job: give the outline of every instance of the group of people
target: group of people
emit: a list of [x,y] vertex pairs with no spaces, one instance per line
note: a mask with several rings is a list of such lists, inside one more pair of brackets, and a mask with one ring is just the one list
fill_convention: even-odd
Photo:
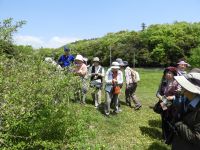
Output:
[[132,107],[131,102],[132,100],[135,105],[134,110],[138,110],[142,107],[141,103],[136,96],[135,93],[137,87],[137,83],[140,79],[138,72],[131,68],[129,66],[127,61],[124,61],[120,58],[116,59],[112,64],[110,68],[109,67],[106,72],[104,68],[101,65],[99,57],[94,57],[92,61],[92,65],[88,67],[87,64],[86,58],[79,54],[75,57],[70,54],[70,49],[65,46],[64,49],[64,53],[58,60],[59,65],[64,68],[72,65],[75,67],[71,70],[75,75],[80,76],[81,82],[82,82],[82,86],[78,93],[74,95],[81,95],[80,102],[85,105],[86,96],[88,89],[88,79],[89,81],[89,85],[92,91],[92,96],[95,108],[99,108],[101,105],[102,90],[104,89],[106,97],[105,105],[104,109],[105,115],[109,116],[111,112],[111,108],[114,108],[113,113],[118,113],[121,111],[120,106],[120,96],[123,92],[122,91],[123,84],[125,84],[125,97],[127,106]]
[[196,68],[192,69],[187,75],[186,68],[190,65],[184,61],[180,61],[177,65],[177,67],[168,67],[164,70],[162,79],[160,84],[156,95],[159,101],[155,105],[153,110],[161,115],[162,125],[162,135],[164,140],[166,144],[171,144],[173,150],[179,150],[177,149],[187,150],[191,149],[195,150],[200,149],[200,69]]
[[[176,67],[171,66],[164,69],[163,75],[156,95],[158,99],[158,101],[153,108],[153,110],[161,115],[162,125],[162,132],[163,138],[166,144],[171,144],[173,150],[179,150],[177,149],[187,150],[191,149],[195,150],[200,149],[200,69],[196,68],[192,69],[188,74],[185,69],[190,65],[183,60],[178,62]],[[128,106],[132,107],[132,100],[135,104],[134,109],[139,110],[142,105],[140,101],[137,97],[135,93],[136,92],[137,84],[140,79],[138,72],[129,66],[128,62],[123,60],[119,58],[112,62],[111,67],[106,70],[100,64],[100,59],[97,57],[93,57],[92,64],[89,68],[87,65],[87,60],[81,55],[74,56],[70,54],[70,48],[64,47],[65,54],[59,58],[58,63],[61,67],[68,67],[72,64],[76,67],[71,71],[76,75],[80,77],[82,85],[79,91],[80,96],[81,94],[80,102],[85,104],[86,95],[88,90],[87,84],[89,79],[90,86],[92,90],[92,96],[94,103],[95,108],[99,108],[101,104],[102,89],[105,93],[106,98],[104,110],[105,115],[109,116],[111,112],[111,108],[114,108],[113,113],[118,113],[121,111],[120,106],[121,97],[122,93],[122,87],[125,86],[125,101]]]

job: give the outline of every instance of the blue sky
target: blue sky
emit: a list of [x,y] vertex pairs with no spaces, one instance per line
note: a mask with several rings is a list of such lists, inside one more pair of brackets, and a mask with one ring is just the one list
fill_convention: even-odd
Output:
[[37,48],[42,46],[45,47],[59,47],[67,43],[81,39],[87,39],[104,36],[109,32],[117,32],[123,30],[133,30],[137,31],[141,29],[141,23],[144,22],[147,26],[153,24],[173,23],[175,21],[200,22],[200,0],[126,0],[0,0],[0,18],[1,20],[11,17],[15,19],[13,21],[26,20],[27,24],[15,34],[14,39],[16,44],[32,45],[32,46]]

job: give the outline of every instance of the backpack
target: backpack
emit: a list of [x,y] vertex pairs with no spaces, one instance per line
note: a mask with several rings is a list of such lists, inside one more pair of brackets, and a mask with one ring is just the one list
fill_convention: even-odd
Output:
[[129,67],[128,68],[131,72],[131,76],[133,80],[133,82],[138,83],[136,82],[140,81],[140,77],[138,72],[134,70]]

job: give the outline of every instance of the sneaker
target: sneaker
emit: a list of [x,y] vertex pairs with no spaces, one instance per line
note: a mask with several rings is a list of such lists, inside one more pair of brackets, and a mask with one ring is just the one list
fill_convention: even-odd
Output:
[[121,111],[117,110],[114,110],[113,113],[115,114],[117,114]]
[[111,114],[108,112],[106,112],[105,115],[108,116]]
[[122,112],[122,109],[119,108],[118,111],[121,112]]
[[139,105],[134,108],[135,110],[139,110],[142,106],[143,105]]

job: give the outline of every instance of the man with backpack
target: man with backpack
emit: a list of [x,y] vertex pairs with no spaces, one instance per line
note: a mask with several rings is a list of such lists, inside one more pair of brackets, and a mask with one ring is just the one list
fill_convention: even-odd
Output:
[[139,73],[135,70],[129,67],[127,63],[127,66],[125,70],[126,85],[125,94],[126,100],[126,104],[131,107],[131,101],[132,99],[135,105],[135,108],[133,109],[138,110],[142,107],[140,106],[142,106],[140,101],[138,99],[135,93],[136,91],[137,86],[137,82],[141,81],[140,80]]
[[95,105],[95,108],[99,108],[98,107],[101,103],[101,92],[103,84],[103,78],[105,73],[104,72],[104,68],[100,65],[100,61],[98,57],[94,57],[93,60],[93,64],[90,68],[89,71],[89,75],[91,78],[90,86],[93,88],[92,97],[94,101]]

